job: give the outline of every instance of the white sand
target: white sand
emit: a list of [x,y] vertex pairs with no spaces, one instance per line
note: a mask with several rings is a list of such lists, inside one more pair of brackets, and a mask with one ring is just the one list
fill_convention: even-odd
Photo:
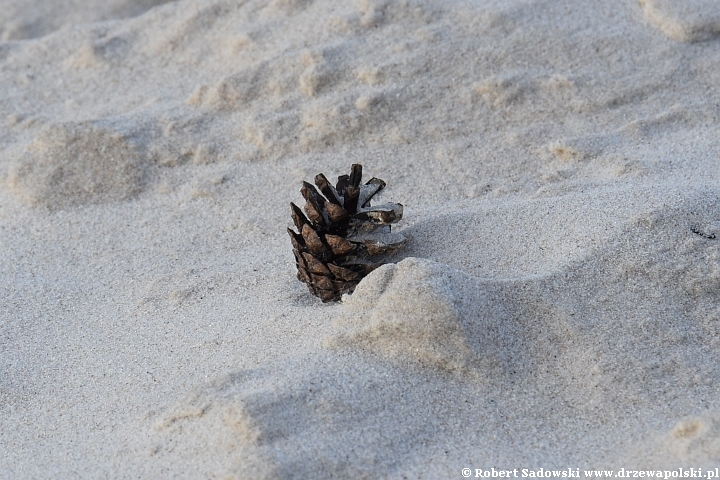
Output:
[[[461,478],[461,468],[708,468],[720,465],[720,106],[720,11],[715,0],[491,0],[479,1],[185,0],[170,2],[139,0],[0,0],[0,433],[0,478]],[[357,162],[389,183],[382,200],[403,202],[406,215],[398,227],[411,241],[395,262],[372,273],[342,303],[322,304],[297,279],[288,234],[290,200],[298,202],[300,183],[320,172],[334,178]]]

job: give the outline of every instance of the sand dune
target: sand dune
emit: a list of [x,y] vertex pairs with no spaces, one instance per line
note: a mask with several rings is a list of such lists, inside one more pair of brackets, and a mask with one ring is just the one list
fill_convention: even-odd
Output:
[[[460,478],[462,468],[709,468],[719,466],[720,208],[717,90],[720,61],[717,8],[711,1],[426,1],[227,0],[3,2],[0,15],[0,467],[2,478]],[[322,304],[298,281],[285,227],[291,224],[288,203],[300,201],[300,184],[320,172],[334,178],[354,162],[389,182],[381,200],[404,204],[404,218],[396,228],[410,239],[406,247],[338,303]]]

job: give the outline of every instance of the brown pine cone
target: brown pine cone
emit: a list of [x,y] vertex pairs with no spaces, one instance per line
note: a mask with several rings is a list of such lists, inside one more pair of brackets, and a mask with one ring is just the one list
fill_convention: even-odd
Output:
[[334,188],[323,174],[319,174],[314,178],[319,191],[311,184],[304,182],[301,192],[306,201],[304,212],[292,202],[291,209],[292,219],[299,232],[288,229],[298,270],[297,278],[307,284],[311,292],[326,302],[340,299],[343,293],[352,292],[361,279],[373,270],[383,264],[381,256],[399,250],[406,242],[406,237],[392,232],[390,224],[400,220],[403,212],[402,204],[387,204],[371,207],[370,202],[373,196],[386,186],[383,180],[374,177],[361,187],[362,165],[354,164],[351,168],[351,174],[340,176]]

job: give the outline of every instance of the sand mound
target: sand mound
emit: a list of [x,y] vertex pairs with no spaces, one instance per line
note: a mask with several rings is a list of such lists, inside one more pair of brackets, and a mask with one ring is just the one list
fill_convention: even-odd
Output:
[[120,134],[92,124],[63,124],[46,128],[27,147],[23,156],[10,165],[8,183],[13,192],[29,203],[53,208],[90,203],[101,203],[131,198],[141,190],[143,183],[143,160],[138,150]]
[[[341,328],[349,328],[338,341],[375,351],[386,357],[408,359],[450,370],[461,370],[476,362],[476,356],[468,344],[465,324],[471,322],[467,308],[468,299],[461,296],[461,292],[470,281],[462,273],[446,266],[420,259],[408,258],[396,265],[392,264],[383,266],[364,279],[353,295],[346,300],[340,319]],[[475,309],[483,309],[482,305],[474,304]],[[406,302],[407,298],[414,298],[414,302]],[[486,338],[492,334],[484,331]]]
[[[616,218],[624,212],[637,212],[621,222],[604,223],[602,227],[583,224],[596,232],[604,230],[603,236],[587,239],[583,229],[564,231],[564,238],[542,238],[543,223],[518,225],[518,229],[541,245],[555,242],[556,252],[569,252],[568,262],[551,268],[528,265],[530,276],[512,268],[504,272],[515,277],[502,281],[478,278],[434,262],[412,258],[382,268],[367,277],[344,304],[337,321],[338,343],[403,361],[411,360],[452,370],[471,367],[493,381],[523,381],[543,383],[542,387],[562,391],[577,409],[602,408],[617,412],[629,408],[635,401],[652,402],[652,392],[661,387],[678,395],[686,388],[710,388],[709,371],[694,371],[690,366],[719,360],[713,350],[718,334],[716,303],[720,289],[720,269],[715,265],[720,252],[714,233],[720,212],[715,203],[718,194],[714,190],[680,191],[667,187],[654,192],[614,192],[603,205],[614,205]],[[442,231],[458,220],[449,215],[430,221],[434,226],[426,231]],[[532,203],[514,206],[515,221],[522,222],[522,211],[544,212]],[[467,259],[433,249],[435,256],[462,266]],[[470,210],[459,214],[465,226],[479,220]],[[593,240],[579,255],[566,247]],[[480,212],[486,229],[491,229],[492,217]],[[487,258],[507,252],[507,242]],[[573,210],[558,208],[565,219]],[[464,248],[471,254],[472,244],[464,241]],[[603,221],[602,215],[592,216],[597,221]],[[484,245],[481,236],[474,245]],[[495,234],[503,227],[499,220]],[[543,215],[552,223],[552,215]]]
[[684,42],[696,42],[710,39],[720,35],[720,12],[716,1],[712,0],[640,0],[643,12],[653,25],[672,39]]

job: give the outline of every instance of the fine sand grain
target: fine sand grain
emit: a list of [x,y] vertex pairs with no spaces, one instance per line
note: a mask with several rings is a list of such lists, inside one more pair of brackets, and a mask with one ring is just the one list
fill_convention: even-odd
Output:
[[[461,478],[462,468],[629,469],[710,468],[720,466],[720,92],[720,10],[715,0],[404,0],[176,0],[0,0],[0,478]],[[291,223],[288,203],[301,201],[300,184],[322,171],[330,178],[346,173],[353,162],[389,183],[380,200],[404,204],[404,219],[395,227],[410,239],[406,248],[337,303],[323,304],[298,281],[286,228]]]

